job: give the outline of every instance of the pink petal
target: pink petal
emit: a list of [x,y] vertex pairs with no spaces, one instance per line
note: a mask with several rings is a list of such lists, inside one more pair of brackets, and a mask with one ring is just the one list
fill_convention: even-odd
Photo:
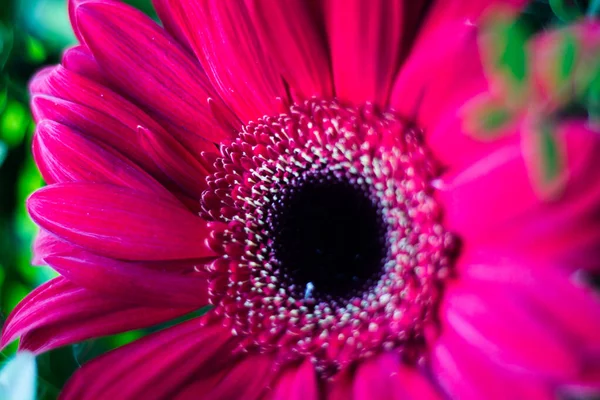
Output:
[[300,366],[289,368],[278,381],[274,389],[273,400],[319,400],[319,394],[318,385],[314,367],[307,358]]
[[408,400],[441,400],[442,397],[429,379],[425,377],[423,373],[418,370],[414,367],[408,366],[401,364],[398,369],[398,378],[401,393],[400,398]]
[[568,268],[562,268],[547,262],[538,262],[518,258],[514,256],[502,256],[483,251],[478,253],[472,252],[461,257],[457,266],[460,270],[460,274],[466,278],[493,284],[503,287],[506,291],[535,306],[536,314],[547,323],[559,327],[561,331],[573,336],[574,342],[584,352],[594,349],[600,350],[600,300],[595,292],[590,288],[576,282],[575,278]]
[[167,135],[158,135],[148,129],[139,128],[141,147],[163,172],[168,177],[184,191],[188,195],[196,199],[200,199],[204,190],[207,188],[205,179],[202,179],[209,174],[209,170],[181,144],[173,138]]
[[269,354],[251,354],[234,363],[230,369],[224,369],[221,374],[216,375],[219,377],[218,382],[213,382],[200,380],[192,385],[183,393],[179,396],[183,400],[191,400],[200,398],[209,400],[233,399],[238,398],[252,400],[256,400],[266,393],[271,382],[276,374],[276,369],[277,365],[274,363],[273,356]]
[[480,159],[481,159],[505,146],[518,143],[519,139],[517,132],[512,132],[515,134],[508,134],[504,137],[496,137],[490,140],[485,140],[485,138],[477,138],[468,134],[465,130],[464,109],[465,99],[461,99],[459,103],[454,107],[446,107],[436,119],[436,121],[426,133],[425,138],[428,147],[439,164],[453,170],[464,168]]
[[526,376],[517,376],[505,372],[492,365],[486,358],[476,355],[461,343],[444,335],[436,344],[432,351],[432,368],[434,376],[447,393],[448,397],[467,400],[477,400],[481,399],[498,400],[510,399],[519,400],[550,400],[555,398],[555,394],[551,390],[546,382]]
[[179,44],[186,48],[191,55],[193,51],[190,47],[184,32],[179,23],[169,3],[171,0],[152,0],[153,6],[165,30],[178,41]]
[[451,171],[440,178],[435,184],[437,191],[436,195],[444,210],[444,222],[446,227],[470,242],[486,239],[486,235],[495,234],[499,226],[504,226],[535,206],[540,202],[531,185],[519,143],[502,147],[458,171]]
[[45,262],[63,276],[75,284],[124,301],[160,307],[200,307],[208,304],[208,283],[206,277],[200,274],[192,275],[183,275],[166,271],[160,271],[150,268],[142,263],[121,261],[99,256],[80,250],[76,250],[64,255],[50,255],[45,258]]
[[354,400],[353,393],[353,388],[354,378],[353,373],[348,368],[336,375],[332,381],[326,383],[326,400]]
[[[568,179],[562,193],[556,199],[537,204],[535,208],[529,210],[501,229],[490,229],[485,236],[477,238],[477,242],[485,241],[486,248],[497,247],[519,253],[569,266],[574,270],[580,268],[595,271],[600,269],[599,257],[600,253],[600,216],[597,205],[600,200],[600,171],[595,167],[596,155],[600,149],[600,137],[582,121],[572,120],[559,125],[556,133],[558,140],[565,142]],[[507,209],[521,208],[524,204],[521,192],[515,192],[514,200]],[[515,179],[511,177],[511,191]]]
[[50,254],[63,254],[72,251],[75,247],[71,244],[42,229],[40,229],[34,241],[33,250],[33,254],[32,265],[46,265],[44,258]]
[[[85,251],[82,248],[74,245],[42,229],[41,228],[34,242],[34,265],[47,265],[46,258],[52,256],[70,257]],[[200,277],[200,273],[204,270],[206,264],[211,262],[213,258],[198,259],[155,261],[138,262],[134,265],[140,265],[146,268],[162,272],[175,273],[181,275],[195,275],[196,279]]]
[[63,390],[62,399],[101,398],[135,399],[154,398],[175,398],[178,392],[199,379],[210,381],[210,376],[229,366],[235,359],[231,354],[231,334],[218,323],[205,325],[202,318],[196,318],[158,332],[154,333],[93,360],[76,371]]
[[30,293],[10,314],[3,328],[1,345],[4,347],[18,336],[22,337],[20,347],[35,352],[39,352],[93,338],[150,326],[173,319],[191,312],[191,308],[149,308],[117,301],[76,286],[64,278],[60,277],[47,282]]
[[77,74],[102,84],[106,84],[106,78],[104,73],[99,66],[90,51],[85,46],[76,46],[65,51],[62,61],[62,65],[67,69]]
[[158,197],[149,197],[146,193],[116,186],[103,184],[75,183],[73,184],[58,184],[40,189],[31,196],[28,202],[28,209],[34,221],[50,232],[68,241],[97,253],[110,257],[128,260],[151,260],[197,258],[208,257],[216,255],[204,243],[210,231],[206,222],[182,207]]
[[473,1],[451,0],[434,0],[426,19],[418,35],[426,37],[431,31],[448,22],[456,20],[462,22],[468,21],[471,24],[476,25],[483,14],[493,6],[496,5],[508,6],[517,9],[524,7],[530,0],[485,0]]
[[139,149],[138,134],[138,127],[142,126],[162,135],[168,135],[165,130],[146,114],[138,108],[109,89],[95,82],[80,76],[60,66],[49,71],[45,71],[37,75],[31,85],[32,97],[32,109],[36,122],[46,119],[54,120],[85,134],[92,136],[118,150],[135,161],[149,171],[156,169],[153,162]]
[[[398,67],[403,46],[410,32],[405,31],[407,21],[415,20],[419,15],[421,7],[414,7],[412,16],[402,0],[381,0],[366,2],[359,0],[333,0],[326,3],[325,17],[330,46],[334,82],[337,97],[344,101],[359,104],[370,101],[380,105],[386,105],[393,78]],[[424,2],[418,1],[414,2],[423,7]]]
[[305,1],[295,0],[283,2],[276,0],[246,0],[263,47],[269,50],[269,54],[276,62],[279,70],[290,86],[293,93],[297,93],[300,99],[308,99],[314,96],[322,98],[330,98],[333,94],[330,68],[326,44],[326,40],[321,34],[316,16],[312,14],[309,5]]
[[172,194],[135,164],[125,158],[114,150],[99,143],[92,138],[87,138],[78,132],[68,127],[50,120],[43,120],[38,124],[34,138],[33,151],[35,159],[44,179],[49,183],[58,182],[87,182],[108,183],[120,186],[129,187],[153,195],[176,201]]
[[[401,114],[414,119],[418,126],[425,130],[426,135],[438,126],[440,118],[447,113],[455,114],[466,101],[487,89],[487,83],[480,60],[475,27],[462,21],[453,21],[438,27],[433,33],[419,41],[402,67],[394,83],[390,98],[390,105]],[[456,144],[450,148],[460,150]]]
[[233,137],[233,132],[226,129],[220,129],[212,115],[208,104],[209,99],[217,104],[215,108],[224,112],[226,108],[205,79],[201,69],[181,47],[148,17],[141,12],[125,4],[102,1],[84,1],[74,5],[74,13],[78,28],[86,44],[110,81],[124,93],[154,115],[159,121],[163,121],[176,130],[178,137],[185,138],[189,141],[202,138],[218,143],[223,140]]
[[527,303],[517,301],[510,291],[503,291],[490,285],[462,283],[451,288],[446,292],[440,314],[442,319],[448,327],[464,340],[464,344],[472,346],[505,368],[539,377],[550,377],[563,380],[577,375],[580,366],[571,344],[561,331],[554,326],[540,319]]
[[184,32],[190,44],[215,88],[243,123],[268,115],[276,115],[282,112],[288,100],[284,86],[275,66],[266,55],[261,46],[257,35],[253,28],[247,8],[242,1],[201,0],[184,2],[169,0],[168,4],[172,12],[172,16]]
[[397,377],[398,370],[400,365],[398,357],[396,354],[385,353],[377,357],[369,359],[361,363],[357,369],[354,381],[354,399],[359,400],[368,400],[374,398],[384,400],[393,400],[402,398]]

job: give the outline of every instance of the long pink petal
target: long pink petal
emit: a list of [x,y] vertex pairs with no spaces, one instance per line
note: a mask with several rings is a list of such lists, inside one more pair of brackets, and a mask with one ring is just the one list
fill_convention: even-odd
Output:
[[[386,105],[393,78],[399,65],[404,37],[411,34],[405,31],[407,22],[417,18],[420,10],[416,7],[412,16],[402,0],[379,0],[367,2],[359,0],[333,0],[326,3],[325,15],[330,48],[334,82],[337,97],[344,101],[358,104],[370,101],[380,105]],[[415,4],[424,5],[422,1],[414,1]]]
[[442,396],[429,378],[427,378],[423,372],[412,366],[407,366],[401,364],[398,369],[398,380],[401,388],[402,398],[408,400],[442,400]]
[[498,400],[510,399],[519,400],[550,400],[556,398],[550,386],[543,380],[521,375],[508,373],[491,364],[488,359],[475,354],[462,343],[447,335],[439,339],[432,350],[432,370],[435,378],[446,392],[448,397],[467,400],[477,400],[481,399]]
[[63,390],[62,399],[100,398],[138,399],[147,398],[172,398],[194,380],[207,379],[210,374],[218,373],[220,369],[226,367],[236,359],[230,355],[232,346],[230,333],[219,324],[204,325],[202,318],[196,318],[149,335],[132,343],[112,351],[86,364],[74,374]]
[[60,239],[54,235],[43,229],[40,229],[34,241],[33,248],[33,252],[32,265],[46,265],[44,259],[47,255],[54,254],[65,254],[75,249],[74,245],[66,241]]
[[81,46],[76,46],[65,51],[62,60],[62,65],[67,69],[77,74],[102,84],[107,84],[105,74],[97,63],[92,54],[86,47],[79,45]]
[[265,115],[276,115],[282,111],[288,100],[282,80],[275,66],[267,56],[252,25],[248,11],[243,1],[223,1],[219,0],[179,1],[169,0],[168,4],[178,24],[184,32],[190,44],[215,88],[243,123],[256,119]]
[[268,389],[277,371],[277,365],[274,363],[273,354],[264,354],[250,353],[249,355],[232,364],[231,369],[224,369],[219,376],[218,382],[214,382],[199,380],[178,397],[182,400],[192,400],[200,397],[207,400],[211,400],[232,399],[239,398],[251,400],[258,400]]
[[153,6],[165,30],[179,42],[183,46],[187,49],[191,55],[193,51],[190,47],[184,32],[175,16],[170,4],[170,0],[152,0]]
[[207,188],[205,178],[209,173],[208,168],[204,165],[186,148],[175,139],[167,135],[159,135],[147,129],[141,128],[139,130],[141,147],[162,171],[168,177],[188,195],[196,199],[200,199],[204,190]]
[[86,137],[79,132],[59,123],[49,120],[42,120],[37,126],[33,148],[34,157],[43,176],[47,183],[80,182],[87,182],[108,183],[120,186],[129,187],[153,195],[177,201],[171,193],[139,167],[114,150],[99,143],[92,138]]
[[354,380],[354,399],[359,400],[368,400],[374,398],[385,400],[400,400],[402,397],[397,377],[400,364],[397,354],[390,354],[384,353],[379,356],[372,358],[363,362],[358,366]]
[[530,0],[485,0],[473,1],[451,0],[434,0],[431,5],[427,16],[419,33],[419,36],[425,37],[433,30],[450,21],[468,22],[476,26],[482,15],[494,5],[499,5],[512,7],[516,9],[520,9],[527,4]]
[[187,314],[193,310],[189,308],[150,308],[128,303],[124,303],[76,286],[64,278],[60,277],[47,282],[30,293],[10,314],[3,328],[1,345],[5,346],[17,337],[22,336],[20,347],[35,352],[39,352],[93,338],[150,326]]
[[103,184],[74,183],[72,184],[58,184],[43,188],[34,193],[28,201],[28,209],[34,221],[50,232],[75,244],[97,253],[116,258],[130,260],[160,260],[210,257],[215,255],[204,243],[210,231],[207,223],[184,208],[158,197],[149,197],[146,193],[116,186]]
[[464,278],[498,285],[511,292],[511,296],[518,297],[534,306],[539,316],[562,331],[572,336],[576,345],[586,351],[593,349],[600,350],[600,300],[594,291],[582,283],[578,283],[570,268],[563,268],[550,262],[538,262],[526,258],[480,251],[467,253],[460,258],[457,265],[459,272]]
[[105,73],[107,77],[117,88],[153,114],[157,119],[177,128],[181,137],[192,135],[219,143],[233,136],[233,132],[219,127],[218,122],[213,118],[208,101],[216,102],[215,108],[224,112],[225,107],[204,77],[202,70],[191,58],[189,54],[148,17],[141,12],[125,4],[102,1],[83,1],[74,5],[74,13],[78,28],[86,44]]
[[318,385],[314,367],[307,358],[303,363],[296,367],[292,367],[285,371],[282,376],[278,381],[274,389],[273,400],[319,400],[319,394]]
[[333,380],[326,383],[326,399],[331,400],[354,400],[353,393],[354,373],[349,368],[339,373],[335,376]]
[[318,20],[306,2],[302,0],[283,1],[273,0],[246,0],[262,44],[268,50],[268,54],[276,61],[279,70],[290,86],[290,90],[301,99],[308,99],[314,96],[322,98],[330,98],[333,94],[333,86],[327,50],[326,38],[319,30]]
[[48,265],[75,284],[120,300],[159,307],[201,307],[208,304],[208,283],[205,276],[200,274],[192,275],[183,275],[167,271],[159,271],[140,263],[121,261],[99,256],[81,250],[62,255],[49,255],[45,259]]
[[444,223],[447,228],[469,241],[478,241],[488,238],[485,236],[495,234],[499,226],[506,225],[527,211],[535,207],[540,201],[533,189],[523,157],[519,143],[500,147],[500,148],[458,171],[451,171],[440,178],[435,184],[437,191],[436,195],[444,210]]
[[[468,100],[487,89],[487,83],[481,63],[478,48],[476,27],[461,21],[453,21],[438,27],[432,34],[421,40],[415,47],[401,69],[394,83],[390,98],[390,106],[404,116],[414,119],[416,124],[428,134],[437,126],[442,115],[452,112],[456,114],[462,105]],[[452,147],[460,150],[457,145]]]
[[548,377],[564,380],[576,376],[580,367],[578,357],[573,351],[573,346],[561,330],[539,317],[528,303],[518,301],[509,291],[503,291],[490,285],[464,282],[447,290],[440,313],[443,323],[464,340],[464,345],[469,345],[505,368],[539,377]]

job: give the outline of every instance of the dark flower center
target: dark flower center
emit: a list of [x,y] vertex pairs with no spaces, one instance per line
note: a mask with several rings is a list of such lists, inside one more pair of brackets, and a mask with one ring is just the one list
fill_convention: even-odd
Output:
[[379,208],[370,197],[366,188],[348,182],[331,175],[312,175],[301,181],[298,186],[288,188],[274,206],[269,222],[275,255],[290,285],[296,285],[304,298],[313,298],[324,301],[339,298],[347,298],[358,293],[379,278],[386,255],[385,237],[386,231]]

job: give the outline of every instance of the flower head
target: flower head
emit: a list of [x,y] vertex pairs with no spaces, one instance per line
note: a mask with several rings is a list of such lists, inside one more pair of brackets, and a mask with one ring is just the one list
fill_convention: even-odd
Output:
[[359,399],[426,398],[552,398],[554,393],[599,389],[600,306],[585,278],[598,269],[598,172],[592,166],[600,148],[599,132],[583,118],[556,118],[552,138],[560,141],[566,177],[559,196],[542,197],[531,179],[530,160],[539,160],[522,145],[528,125],[519,119],[510,133],[485,141],[468,130],[477,98],[500,98],[480,50],[483,10],[495,2],[519,8],[522,2],[440,0],[432,2],[338,0],[320,2],[288,1],[155,0],[164,29],[127,5],[109,0],[71,1],[70,18],[81,45],[65,52],[62,65],[40,71],[31,84],[33,112],[38,123],[33,145],[34,156],[48,186],[31,195],[29,213],[41,229],[35,248],[35,263],[47,263],[61,275],[32,292],[13,312],[3,330],[3,344],[20,335],[22,348],[37,352],[91,338],[159,324],[211,305],[207,313],[152,334],[91,361],[75,373],[63,392],[63,398]]

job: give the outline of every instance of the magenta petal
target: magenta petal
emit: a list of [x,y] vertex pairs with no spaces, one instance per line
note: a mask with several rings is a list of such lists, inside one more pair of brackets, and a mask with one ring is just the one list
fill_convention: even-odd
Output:
[[32,264],[35,265],[46,265],[44,259],[47,255],[54,254],[65,254],[70,252],[75,248],[72,244],[60,239],[54,235],[42,229],[40,229],[34,241]]
[[31,196],[28,202],[28,208],[33,220],[46,230],[73,243],[97,253],[110,257],[129,260],[151,260],[197,258],[208,257],[216,255],[204,244],[210,230],[207,223],[181,206],[158,197],[150,197],[147,193],[106,184],[71,183],[73,184],[58,184],[40,189]]
[[[399,0],[379,0],[366,2],[361,0],[335,0],[327,2],[325,15],[330,48],[334,82],[336,94],[341,100],[359,104],[369,101],[386,106],[390,88],[399,64],[403,42],[410,33],[403,30],[408,26],[406,22],[417,19],[420,12],[419,7],[409,7]],[[414,1],[421,5],[425,2]]]
[[116,149],[150,171],[156,168],[154,164],[140,148],[138,140],[138,127],[142,126],[162,135],[168,135],[162,127],[145,113],[130,102],[98,83],[78,75],[62,67],[58,66],[49,71],[38,74],[31,83],[32,99],[32,109],[36,123],[44,119],[49,119],[70,127],[86,135],[92,136]]
[[208,304],[208,291],[206,278],[199,274],[192,276],[157,270],[148,267],[141,263],[121,261],[99,256],[83,251],[73,251],[66,255],[48,255],[45,260],[52,268],[75,284],[124,301],[159,307],[200,307]]
[[148,308],[120,302],[76,286],[60,276],[44,284],[33,291],[12,311],[3,328],[1,345],[5,346],[18,336],[22,337],[20,347],[35,352],[39,352],[93,338],[146,327],[170,320],[189,313],[193,309],[169,308]]
[[466,278],[504,286],[518,297],[531,304],[535,305],[539,315],[551,324],[560,327],[561,331],[573,336],[575,344],[585,352],[591,349],[600,349],[600,300],[593,289],[577,283],[568,268],[562,268],[547,262],[536,263],[531,260],[521,260],[515,257],[493,255],[488,252],[465,254],[459,261],[458,267],[461,274]]
[[99,83],[106,84],[106,78],[104,73],[99,66],[90,51],[85,46],[76,46],[65,51],[62,61],[62,65],[67,69],[73,72]]
[[437,127],[441,116],[452,112],[456,114],[462,105],[468,100],[487,89],[487,83],[480,60],[475,27],[461,20],[451,22],[440,27],[430,35],[418,42],[396,77],[390,98],[390,105],[401,114],[414,119],[418,126],[424,129],[426,135]]
[[404,397],[399,389],[398,372],[400,365],[397,354],[391,354],[385,353],[377,357],[374,357],[361,363],[358,367],[356,372],[354,384],[354,399],[359,400],[368,400],[374,398],[384,400],[399,400]]
[[353,400],[353,371],[347,369],[337,374],[331,382],[327,382],[326,397],[327,400]]
[[279,380],[274,390],[273,400],[319,400],[319,391],[314,366],[307,358],[300,366],[288,369]]
[[435,377],[446,392],[449,398],[469,400],[503,400],[507,399],[524,400],[550,400],[555,398],[552,388],[545,381],[522,375],[514,375],[505,372],[490,363],[488,359],[476,355],[462,343],[457,342],[446,335],[439,340],[432,350],[432,370]]
[[470,345],[505,368],[539,377],[550,377],[563,380],[577,376],[580,366],[572,345],[565,336],[556,326],[541,319],[526,302],[518,302],[510,291],[499,290],[490,285],[465,283],[449,289],[445,296],[440,314],[443,321],[464,340],[464,345]]
[[424,376],[426,375],[412,366],[400,365],[397,372],[401,395],[400,398],[407,400],[442,400],[442,396],[431,381]]
[[232,131],[219,128],[212,116],[208,103],[209,99],[217,103],[216,108],[220,110],[225,108],[204,77],[201,69],[182,48],[148,17],[141,12],[125,4],[96,1],[88,1],[75,6],[75,16],[77,24],[86,44],[110,81],[124,93],[154,115],[159,121],[164,121],[179,130],[179,136],[184,137],[191,134],[217,143],[233,135]]
[[243,1],[204,0],[200,1],[176,1],[170,0],[169,5],[178,24],[183,30],[190,44],[215,88],[243,123],[268,115],[277,115],[282,111],[287,99],[287,94],[276,68],[263,50],[250,20],[249,14]]
[[190,47],[184,32],[179,23],[170,5],[170,0],[152,0],[153,6],[165,30],[172,36],[177,39],[178,42],[187,49],[191,55],[193,51]]
[[196,399],[200,397],[207,400],[233,399],[238,398],[252,400],[258,400],[267,391],[269,386],[275,375],[276,365],[271,354],[256,354],[251,354],[232,364],[232,367],[221,375],[217,382],[199,382],[187,392],[185,396],[182,394],[181,398],[187,400]]
[[314,96],[322,98],[330,98],[333,94],[333,90],[326,41],[319,31],[317,16],[312,13],[309,4],[302,0],[295,0],[283,2],[278,0],[246,0],[263,46],[269,50],[269,55],[276,61],[280,71],[290,86],[292,93],[297,93],[300,99],[308,99]]
[[140,136],[141,147],[163,172],[188,195],[196,199],[200,199],[204,190],[206,189],[206,181],[202,178],[209,174],[208,169],[181,144],[173,138],[167,135],[158,135],[146,129],[140,128],[139,132]]
[[88,138],[68,127],[49,120],[43,120],[38,124],[34,138],[33,151],[35,159],[44,179],[49,183],[56,182],[87,182],[108,183],[120,186],[129,187],[153,195],[176,201],[173,195],[136,165],[115,151],[96,142],[93,138]]
[[494,5],[509,6],[518,9],[527,4],[530,0],[482,0],[474,1],[452,0],[434,0],[426,19],[418,35],[425,37],[433,30],[450,21],[456,21],[467,22],[475,26],[487,9]]
[[198,380],[206,380],[210,373],[219,373],[219,366],[227,365],[232,360],[230,340],[231,336],[227,329],[218,324],[204,326],[202,318],[196,318],[149,335],[132,343],[114,350],[86,364],[74,374],[63,390],[62,398],[66,400],[87,398],[92,399],[104,399],[111,398],[120,399],[173,398],[188,385]]
[[487,239],[487,235],[495,234],[498,226],[505,225],[532,208],[540,202],[531,185],[528,173],[519,143],[502,147],[476,161],[459,171],[451,171],[444,175],[435,184],[437,191],[436,196],[443,207],[445,226],[451,231],[455,232],[472,242]]

